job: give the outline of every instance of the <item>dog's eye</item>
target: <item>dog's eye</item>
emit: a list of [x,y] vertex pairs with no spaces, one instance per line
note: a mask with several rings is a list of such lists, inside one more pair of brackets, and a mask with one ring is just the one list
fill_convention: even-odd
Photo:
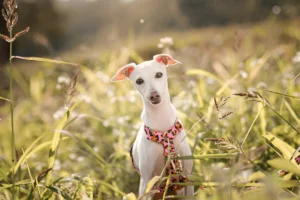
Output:
[[156,73],[155,79],[156,78],[160,78],[164,75],[160,72]]
[[144,80],[140,78],[136,80],[136,82],[139,86],[140,85],[145,82],[144,81]]

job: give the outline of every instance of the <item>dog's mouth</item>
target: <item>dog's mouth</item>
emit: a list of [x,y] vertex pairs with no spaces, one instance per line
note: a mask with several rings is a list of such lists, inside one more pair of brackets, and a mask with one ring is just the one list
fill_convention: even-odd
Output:
[[161,99],[157,99],[159,100],[155,100],[151,101],[150,100],[151,104],[156,105],[160,103],[161,103]]

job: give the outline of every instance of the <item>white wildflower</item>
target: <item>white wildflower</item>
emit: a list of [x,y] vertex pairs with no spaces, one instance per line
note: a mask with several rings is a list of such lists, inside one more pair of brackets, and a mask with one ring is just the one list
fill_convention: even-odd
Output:
[[61,162],[59,160],[55,160],[53,170],[56,171],[60,170],[61,168]]
[[60,109],[56,111],[53,115],[54,120],[55,119],[59,119],[62,118],[67,110],[66,108],[60,108]]
[[292,58],[292,62],[295,63],[300,63],[300,52],[297,52],[295,57]]
[[97,77],[105,83],[108,83],[110,80],[109,76],[105,74],[100,71],[99,70],[96,74]]
[[86,103],[90,104],[91,103],[91,99],[88,95],[84,94],[80,94],[78,97],[79,99],[84,101]]
[[248,77],[248,73],[246,71],[242,70],[239,71],[239,72],[242,78],[246,79]]
[[69,77],[63,76],[59,76],[57,80],[59,82],[57,83],[64,84],[69,84],[71,80]]

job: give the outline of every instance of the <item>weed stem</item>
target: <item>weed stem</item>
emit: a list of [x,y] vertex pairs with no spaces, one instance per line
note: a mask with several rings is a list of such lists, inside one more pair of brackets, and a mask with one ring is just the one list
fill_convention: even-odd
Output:
[[[16,159],[15,148],[15,143],[14,124],[14,109],[13,90],[13,86],[12,67],[12,45],[13,41],[11,40],[10,41],[10,47],[9,53],[10,51],[9,63],[9,67],[10,85],[10,104],[11,122],[11,155],[13,168],[11,177],[12,179],[12,199],[14,200],[15,198],[15,170],[14,172]],[[12,31],[9,31],[10,37],[10,39],[12,39]]]

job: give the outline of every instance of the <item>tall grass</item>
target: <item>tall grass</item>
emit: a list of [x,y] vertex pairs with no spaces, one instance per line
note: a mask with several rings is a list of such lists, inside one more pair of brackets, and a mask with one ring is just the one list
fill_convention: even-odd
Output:
[[[109,80],[120,66],[133,61],[138,63],[152,58],[153,54],[167,51],[184,64],[168,68],[170,93],[174,104],[188,134],[188,140],[193,148],[193,155],[177,159],[194,159],[194,172],[188,177],[194,182],[188,183],[195,186],[195,199],[255,199],[258,195],[263,199],[299,199],[299,166],[294,159],[300,154],[297,150],[300,145],[299,128],[300,92],[299,75],[300,60],[297,46],[300,33],[299,22],[280,22],[269,20],[249,27],[235,26],[188,31],[182,33],[166,32],[174,41],[174,45],[160,43],[161,50],[155,46],[162,34],[151,36],[142,36],[143,41],[139,41],[138,37],[130,41],[130,47],[106,51],[96,48],[94,52],[80,52],[76,49],[61,53],[61,57],[81,65],[51,59],[10,55],[9,65],[11,89],[9,98],[1,97],[6,103],[0,110],[2,118],[0,122],[0,176],[0,199],[121,199],[124,195],[128,199],[136,199],[139,178],[132,167],[128,151],[139,129],[142,103],[130,83],[126,82],[112,85]],[[147,194],[153,193],[156,185],[167,179],[162,176],[151,181],[147,188]],[[7,132],[11,132],[13,127],[16,133],[15,141],[7,138]],[[0,36],[12,44],[14,36]],[[11,122],[16,121],[12,128],[9,124],[8,113],[12,115]],[[233,34],[233,29],[241,29],[241,34]],[[11,65],[12,59],[19,59],[20,62]],[[178,198],[165,194],[164,199]],[[15,97],[17,104],[11,101]],[[204,39],[213,37],[217,40]]]

